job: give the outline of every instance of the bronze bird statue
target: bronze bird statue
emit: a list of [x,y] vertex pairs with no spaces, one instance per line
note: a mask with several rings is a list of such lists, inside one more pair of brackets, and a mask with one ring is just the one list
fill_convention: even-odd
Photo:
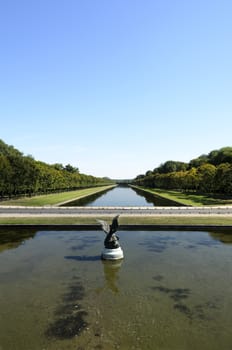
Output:
[[110,249],[115,249],[120,247],[118,240],[119,240],[119,237],[116,236],[115,233],[117,230],[119,225],[118,224],[118,219],[119,215],[118,215],[113,218],[111,225],[109,225],[106,221],[102,220],[96,220],[100,223],[103,230],[106,234],[106,239],[105,237],[104,244],[105,248]]

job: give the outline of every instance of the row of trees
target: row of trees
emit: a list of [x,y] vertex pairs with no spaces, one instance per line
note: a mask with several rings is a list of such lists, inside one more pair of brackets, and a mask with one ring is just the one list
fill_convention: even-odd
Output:
[[69,164],[65,166],[61,164],[56,164],[50,165],[43,162],[34,160],[32,156],[25,156],[19,151],[12,146],[9,146],[0,139],[0,197],[11,197],[25,194],[30,195],[41,193],[45,193],[62,191],[78,189],[78,188],[104,185],[110,183],[110,180],[106,178],[100,178],[80,173],[78,168],[76,168]]
[[206,193],[221,193],[231,195],[232,193],[232,147],[225,147],[218,150],[214,150],[207,155],[203,155],[187,163],[175,161],[168,161],[153,170],[154,171],[149,170],[143,175],[138,175],[133,182],[136,185],[152,188],[173,189],[188,191],[196,191]]

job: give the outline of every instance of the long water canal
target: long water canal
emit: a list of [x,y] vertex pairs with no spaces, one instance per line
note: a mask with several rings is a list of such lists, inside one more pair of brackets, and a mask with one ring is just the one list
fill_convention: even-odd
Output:
[[112,189],[83,198],[78,200],[67,203],[63,206],[94,206],[105,207],[109,206],[116,207],[131,207],[136,206],[140,207],[145,206],[147,207],[152,206],[175,206],[180,205],[173,201],[167,200],[157,196],[152,195],[143,191],[131,187],[123,186],[117,186]]

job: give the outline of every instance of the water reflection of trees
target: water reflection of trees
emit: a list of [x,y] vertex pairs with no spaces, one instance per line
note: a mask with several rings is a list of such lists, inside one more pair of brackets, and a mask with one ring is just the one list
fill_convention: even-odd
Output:
[[132,190],[136,192],[137,195],[143,197],[149,203],[153,203],[154,206],[181,206],[181,204],[179,204],[173,201],[166,199],[160,197],[155,195],[156,194],[150,194],[147,192],[140,190],[136,188],[132,188]]
[[35,229],[15,229],[1,228],[0,231],[0,253],[6,250],[10,249],[14,249],[24,243],[24,241],[35,237],[36,231]]
[[83,198],[81,198],[77,200],[71,201],[67,203],[62,205],[63,206],[86,206],[92,203],[98,199],[99,198],[103,196],[110,191],[114,189],[115,188],[110,188],[110,189],[103,191],[102,192],[93,194]]
[[229,230],[221,230],[217,232],[208,232],[211,238],[214,238],[212,239],[222,242],[220,243],[228,244],[232,244],[232,230],[228,231]]
[[[155,195],[156,194],[151,194],[147,192],[140,190],[136,188],[132,188],[130,187],[131,190],[135,192],[138,196],[143,198],[146,202],[150,204],[151,203],[155,206],[180,206],[182,205],[175,202]],[[107,194],[111,191],[115,190],[115,188],[111,188],[102,192],[93,194],[83,198],[81,198],[65,204],[62,206],[87,206],[94,203],[96,200],[102,197]],[[128,185],[126,186],[118,186],[121,187],[128,187]],[[136,205],[136,198],[135,201],[134,205]]]

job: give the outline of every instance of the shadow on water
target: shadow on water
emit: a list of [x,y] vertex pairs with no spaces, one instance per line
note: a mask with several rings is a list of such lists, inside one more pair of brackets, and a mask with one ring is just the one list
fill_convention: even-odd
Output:
[[170,200],[157,196],[154,194],[150,194],[147,192],[140,190],[136,188],[132,188],[132,190],[136,192],[137,195],[143,197],[148,202],[146,203],[151,203],[155,206],[185,206],[174,201]]
[[63,295],[61,302],[55,312],[55,318],[53,322],[49,325],[45,333],[47,337],[52,338],[63,340],[72,338],[80,335],[89,324],[85,321],[85,317],[89,314],[83,309],[81,302],[85,296],[85,290],[78,277],[76,277],[75,283],[70,284],[67,291]]
[[[86,320],[88,313],[84,308],[82,303],[86,295],[84,286],[81,282],[79,277],[73,277],[73,281],[68,286],[67,291],[63,295],[60,304],[55,311],[54,316],[54,320],[48,326],[44,334],[49,338],[57,339],[61,340],[70,339],[81,335],[84,330],[90,325]],[[102,260],[104,275],[106,283],[106,288],[111,290],[114,293],[118,293],[119,289],[117,286],[118,275],[122,262],[123,261],[106,261]],[[102,257],[98,256],[66,256],[63,258],[74,260],[79,262],[100,261]],[[105,289],[105,286],[97,290],[100,292]]]
[[175,246],[173,245],[178,245],[178,243],[175,237],[168,236],[156,235],[155,237],[147,238],[145,238],[143,242],[139,243],[138,244],[145,247],[147,251],[157,253],[161,253],[165,251],[170,245]]
[[[192,293],[191,289],[179,287],[175,288],[171,288],[166,286],[162,284],[163,285],[158,285],[150,287],[155,293],[159,293],[164,295],[168,297],[173,303],[173,309],[183,314],[189,321],[198,320],[209,320],[208,312],[212,309],[219,309],[219,303],[214,301],[208,301],[201,304],[197,304],[193,305],[188,302],[188,299],[191,297]],[[154,282],[159,282],[164,280],[164,276],[158,275],[153,277]]]
[[149,252],[158,253],[162,253],[171,247],[175,246],[179,246],[182,244],[185,249],[197,249],[201,247],[216,248],[220,247],[220,244],[232,244],[232,232],[228,231],[223,232],[223,231],[218,232],[207,232],[209,235],[199,236],[196,237],[193,235],[189,237],[189,243],[183,243],[174,236],[157,235],[150,237],[143,238],[143,242],[139,242],[138,245],[142,246]]
[[218,240],[212,239],[209,234],[209,236],[201,237],[201,238],[196,240],[196,241],[191,240],[191,242],[189,244],[185,245],[185,248],[190,249],[196,249],[201,247],[214,248],[218,248],[220,246],[220,242]]
[[0,253],[6,250],[10,249],[14,249],[18,247],[23,244],[26,240],[34,238],[36,234],[37,230],[27,229],[22,230],[3,228],[5,227],[1,228],[0,229]]
[[[92,245],[101,241],[98,237],[88,236],[84,236],[86,237],[79,238],[77,244],[71,246],[70,249],[73,251],[82,251],[86,249],[87,248],[91,247]],[[71,240],[66,241],[67,243],[71,242],[76,242],[76,238],[69,239]]]
[[232,230],[231,232],[225,231],[221,231],[219,232],[208,232],[211,238],[216,241],[226,244],[232,244]]
[[82,262],[100,261],[101,259],[102,258],[98,255],[94,256],[88,256],[84,255],[82,256],[65,256],[64,258],[68,260],[72,260]]
[[[106,260],[101,259],[101,256],[98,255],[94,256],[88,256],[84,255],[82,256],[65,256],[64,258],[68,260],[73,260],[79,262],[91,262],[102,261],[103,268],[105,280],[106,282],[106,287],[115,293],[119,293],[119,289],[117,286],[117,281],[119,278],[119,272],[122,264],[122,260],[118,260],[114,261]],[[98,289],[98,293],[99,292],[106,288],[102,288]]]
[[65,204],[61,205],[61,206],[65,207],[72,206],[87,206],[95,201],[99,198],[103,197],[106,193],[110,193],[109,192],[114,190],[114,188],[109,188],[111,189],[108,189],[99,193],[96,193],[83,198],[81,198],[77,200],[71,201]]

